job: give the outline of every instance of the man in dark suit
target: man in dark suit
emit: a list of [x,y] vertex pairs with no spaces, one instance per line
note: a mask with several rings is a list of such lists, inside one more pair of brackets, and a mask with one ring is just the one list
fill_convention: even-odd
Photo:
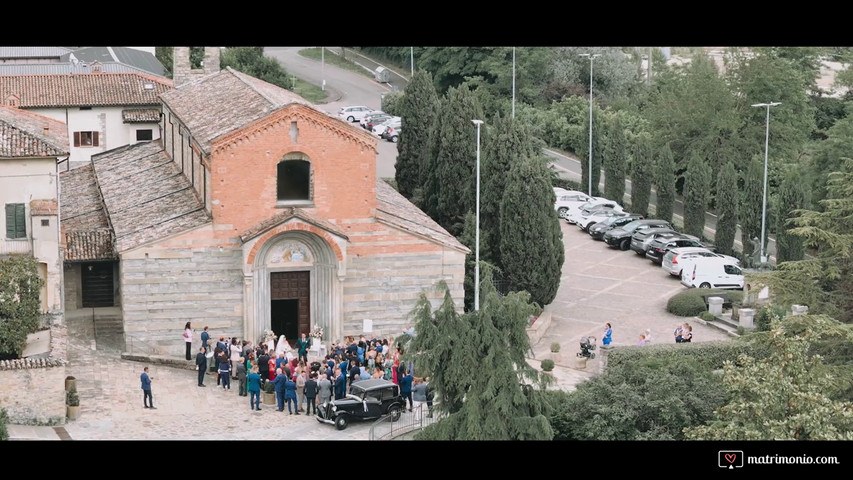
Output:
[[258,357],[258,361],[259,373],[263,382],[269,381],[269,363],[270,357],[266,350],[267,349],[262,349],[262,353]]
[[335,399],[340,399],[345,397],[346,393],[346,378],[344,374],[340,368],[335,368],[335,381],[334,385]]
[[204,347],[200,347],[199,352],[196,356],[196,363],[198,371],[198,387],[206,387],[203,383],[205,372],[207,369],[207,359],[205,355],[206,351]]
[[298,358],[308,364],[307,353],[311,346],[311,340],[307,338],[305,333],[302,333],[300,338],[296,341],[296,345],[298,352]]
[[316,413],[316,398],[318,391],[318,385],[316,380],[318,375],[316,372],[312,372],[305,384],[303,394],[307,404],[306,411],[306,415],[312,415],[312,407],[315,415]]

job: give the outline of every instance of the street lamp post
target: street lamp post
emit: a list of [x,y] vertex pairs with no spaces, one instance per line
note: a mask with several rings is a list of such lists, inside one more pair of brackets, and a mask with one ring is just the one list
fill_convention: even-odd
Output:
[[410,56],[411,72],[411,76],[413,79],[414,71],[414,62],[413,51],[413,47],[414,46],[410,47]]
[[325,68],[324,57],[325,47],[321,47],[321,81],[322,79],[321,86],[321,90],[325,92]]
[[588,181],[589,186],[588,189],[588,194],[591,198],[593,196],[592,185],[592,161],[593,155],[592,132],[592,125],[593,119],[592,115],[593,111],[593,59],[601,55],[599,54],[579,54],[579,56],[586,57],[590,59],[590,78],[589,121],[589,138]]
[[475,119],[471,121],[476,125],[477,129],[476,174],[476,213],[475,246],[475,281],[474,304],[475,311],[479,311],[479,237],[480,231],[479,227],[480,207],[480,127],[483,121]]
[[766,262],[765,251],[764,253],[765,237],[766,207],[767,201],[767,182],[768,160],[769,136],[769,129],[770,107],[780,105],[782,102],[771,102],[767,103],[753,104],[752,107],[766,107],[766,123],[765,146],[764,171],[763,186],[762,218],[761,227],[760,250],[760,260],[762,263]]
[[512,118],[514,118],[515,110],[515,79],[516,75],[515,70],[515,47],[513,47],[512,50],[513,63],[512,64]]

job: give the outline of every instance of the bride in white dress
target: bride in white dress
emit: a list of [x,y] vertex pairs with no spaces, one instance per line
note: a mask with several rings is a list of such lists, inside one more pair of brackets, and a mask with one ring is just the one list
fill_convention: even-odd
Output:
[[285,335],[281,334],[279,337],[275,350],[276,357],[283,353],[286,353],[290,351],[290,347],[286,339]]

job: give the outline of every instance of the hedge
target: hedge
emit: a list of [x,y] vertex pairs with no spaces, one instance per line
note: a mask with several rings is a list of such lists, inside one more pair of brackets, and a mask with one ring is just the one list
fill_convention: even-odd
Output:
[[670,359],[677,361],[692,359],[701,365],[713,369],[722,368],[725,361],[730,360],[734,361],[741,355],[746,355],[756,358],[762,358],[769,354],[766,348],[745,340],[726,340],[722,341],[700,342],[662,344],[658,343],[642,346],[621,346],[608,351],[607,369],[620,368],[626,365],[631,365],[648,356],[653,356],[664,360]]
[[705,289],[691,288],[678,293],[668,300],[666,311],[675,315],[684,317],[693,316],[697,316],[707,310],[707,298],[713,296],[723,297],[727,303],[738,303],[742,301],[743,295],[742,291],[735,291],[715,289]]
[[8,417],[4,408],[0,408],[0,441],[8,440],[8,432],[7,427]]

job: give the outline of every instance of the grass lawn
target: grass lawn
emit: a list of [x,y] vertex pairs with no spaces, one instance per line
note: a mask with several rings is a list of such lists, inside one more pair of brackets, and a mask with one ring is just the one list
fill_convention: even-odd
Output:
[[[361,74],[369,78],[373,78],[372,74],[363,68],[348,60],[342,58],[337,54],[331,52],[327,49],[323,59],[325,63],[332,65]],[[321,60],[321,51],[319,47],[301,49],[298,53],[302,56],[319,61]]]

